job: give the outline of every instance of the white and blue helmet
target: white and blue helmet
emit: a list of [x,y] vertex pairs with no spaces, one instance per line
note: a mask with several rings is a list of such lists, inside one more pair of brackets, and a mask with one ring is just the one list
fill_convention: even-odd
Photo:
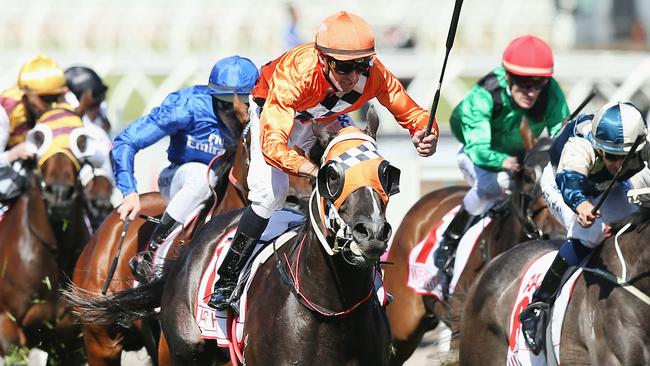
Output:
[[620,155],[624,155],[628,153],[638,136],[644,136],[643,140],[638,146],[637,151],[645,145],[647,132],[647,124],[641,112],[632,104],[628,102],[617,102],[613,103],[608,103],[597,112],[594,117],[591,131],[587,136],[593,147],[606,153]]

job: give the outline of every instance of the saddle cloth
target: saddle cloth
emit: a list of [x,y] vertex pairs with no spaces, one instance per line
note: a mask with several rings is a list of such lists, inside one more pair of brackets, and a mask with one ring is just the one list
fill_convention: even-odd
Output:
[[[444,232],[460,208],[460,204],[445,214],[441,220],[435,224],[433,228],[425,238],[412,249],[409,258],[409,275],[407,285],[422,295],[434,296],[441,300],[444,300],[442,288],[437,276],[438,270],[433,261],[433,253],[438,247]],[[490,223],[491,219],[489,216],[485,216],[472,226],[468,230],[461,239],[457,248],[453,274],[449,287],[449,294],[452,294],[460,276],[474,248],[483,229]]]
[[[268,225],[256,247],[254,252],[249,261],[250,272],[239,302],[239,319],[232,319],[228,311],[216,311],[207,305],[214,286],[219,277],[217,271],[223,261],[222,253],[226,253],[235,234],[236,227],[231,229],[217,244],[214,252],[200,280],[197,295],[194,316],[204,338],[217,340],[219,347],[231,347],[231,330],[235,331],[237,347],[241,344],[241,339],[246,312],[247,296],[248,287],[256,271],[273,253],[273,245],[268,245],[275,241],[276,249],[281,247],[297,233],[291,230],[304,222],[304,216],[291,210],[280,210],[275,212],[269,221]],[[242,275],[246,274],[247,270],[242,270]]]
[[[540,285],[544,276],[556,255],[558,251],[551,251],[536,259],[530,264],[521,280],[510,318],[509,329],[509,346],[506,364],[510,366],[547,366],[545,351],[536,356],[530,351],[523,337],[519,320],[519,315],[530,302],[534,292]],[[553,305],[550,324],[551,341],[553,346],[553,354],[548,357],[555,357],[554,365],[559,363],[561,331],[567,307],[576,281],[582,272],[581,267],[569,277],[562,287]]]

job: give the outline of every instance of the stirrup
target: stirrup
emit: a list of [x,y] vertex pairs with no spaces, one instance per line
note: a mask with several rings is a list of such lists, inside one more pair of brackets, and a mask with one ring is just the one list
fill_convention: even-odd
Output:
[[223,311],[227,309],[230,305],[236,284],[227,283],[225,286],[220,286],[214,289],[214,292],[211,294],[210,299],[207,304],[209,307],[219,311]]
[[519,318],[521,325],[522,334],[527,345],[534,355],[538,355],[544,347],[545,343],[545,329],[547,325],[548,313],[551,305],[542,301],[538,301],[530,304],[520,313]]
[[153,266],[153,252],[146,250],[138,253],[129,260],[128,264],[131,270],[132,274],[138,282],[143,283],[148,282],[152,275],[154,271]]

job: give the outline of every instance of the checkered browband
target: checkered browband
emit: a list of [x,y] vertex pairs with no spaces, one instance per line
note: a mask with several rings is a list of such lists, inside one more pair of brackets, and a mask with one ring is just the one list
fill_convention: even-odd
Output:
[[333,160],[339,162],[342,166],[344,170],[356,165],[364,161],[380,158],[382,157],[378,153],[375,144],[369,141],[365,141],[365,142],[358,146],[350,149],[338,156],[332,159]]

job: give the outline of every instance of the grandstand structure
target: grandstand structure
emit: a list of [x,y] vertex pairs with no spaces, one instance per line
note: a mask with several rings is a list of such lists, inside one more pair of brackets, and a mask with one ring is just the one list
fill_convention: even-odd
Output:
[[[105,77],[110,87],[108,95],[109,115],[117,132],[134,119],[160,103],[168,93],[186,85],[206,83],[210,68],[217,59],[235,53],[251,58],[258,66],[280,55],[286,42],[286,30],[290,24],[285,0],[250,0],[228,1],[200,0],[24,0],[4,3],[0,16],[0,85],[3,89],[15,84],[20,65],[34,54],[43,53],[51,55],[64,67],[75,64],[89,65]],[[545,39],[553,46],[556,57],[556,76],[565,91],[570,107],[574,109],[593,88],[599,93],[587,110],[592,110],[607,100],[632,100],[647,113],[650,106],[650,55],[646,48],[623,51],[578,47],[580,20],[572,15],[574,9],[560,6],[568,1],[554,0],[465,0],[456,38],[444,80],[438,118],[444,131],[451,108],[457,104],[475,81],[499,64],[502,50],[512,38],[529,32]],[[379,57],[398,77],[408,83],[408,91],[418,103],[427,108],[431,105],[445,50],[445,42],[454,0],[338,0],[326,1],[296,0],[291,3],[299,15],[296,32],[306,41],[311,41],[319,23],[328,15],[342,9],[362,15],[375,28]],[[385,110],[380,110],[380,145],[409,178],[403,199],[406,207],[432,186],[461,180],[454,159],[456,144],[451,136],[443,135],[436,156],[418,160],[405,133]],[[613,0],[592,1],[596,4],[592,16],[605,16]],[[161,156],[159,147],[157,152],[140,159],[148,161]],[[155,179],[148,177],[140,180],[145,187]],[[602,31],[607,26],[602,24],[592,32]],[[354,115],[355,119],[363,121],[363,115]]]

